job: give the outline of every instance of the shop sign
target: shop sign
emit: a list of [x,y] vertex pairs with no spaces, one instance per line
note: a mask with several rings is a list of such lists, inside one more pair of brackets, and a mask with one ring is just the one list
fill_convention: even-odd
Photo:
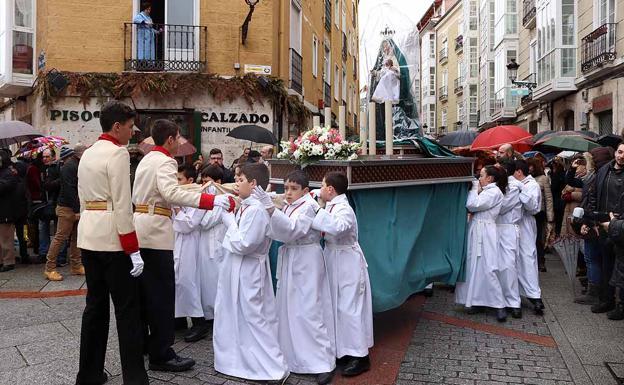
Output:
[[596,114],[613,109],[612,108],[613,104],[612,92],[595,98],[592,101],[592,113]]
[[253,73],[261,75],[271,75],[272,70],[272,66],[263,65],[245,64],[244,68],[244,72],[247,73]]

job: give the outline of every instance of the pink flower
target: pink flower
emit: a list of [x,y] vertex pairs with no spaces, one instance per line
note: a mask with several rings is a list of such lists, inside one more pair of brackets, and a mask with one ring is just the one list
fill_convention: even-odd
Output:
[[316,135],[310,135],[309,138],[310,142],[317,144],[318,144],[318,136]]

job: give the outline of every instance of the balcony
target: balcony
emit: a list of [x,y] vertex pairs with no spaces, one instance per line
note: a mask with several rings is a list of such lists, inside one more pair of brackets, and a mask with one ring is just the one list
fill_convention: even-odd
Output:
[[168,71],[191,72],[202,72],[206,69],[207,59],[207,26],[201,26],[165,24],[153,24],[149,26],[144,24],[124,23],[124,55],[125,71]]
[[491,115],[492,121],[499,121],[511,119],[516,117],[516,111],[518,104],[519,99],[518,96],[512,94],[512,87],[505,87],[496,92],[494,99],[494,103]]
[[531,29],[535,27],[536,21],[536,9],[535,0],[523,0],[523,17],[522,21],[525,28]]
[[348,47],[347,44],[347,37],[345,33],[343,31],[342,34],[342,54],[343,60],[347,60]]
[[445,47],[439,51],[439,61],[440,63],[444,63],[448,61],[448,49]]
[[454,80],[454,92],[456,95],[460,95],[463,94],[463,84],[464,80],[463,77],[459,77]]
[[331,14],[332,16],[331,7],[331,0],[325,0],[325,23],[324,23],[326,31],[331,32]]
[[607,23],[602,25],[582,39],[581,52],[581,72],[587,72],[597,67],[602,67],[605,63],[612,62],[616,57],[616,51],[615,47],[616,41],[616,29],[617,23]]
[[456,37],[455,42],[455,52],[458,53],[462,52],[463,50],[463,35],[460,35]]
[[302,66],[302,56],[292,48],[290,49],[291,55],[291,60],[290,83],[290,88],[295,91],[301,95],[303,94],[303,89]]
[[440,101],[447,101],[448,99],[448,91],[447,86],[443,86],[439,88],[439,91],[438,96]]
[[324,82],[324,107],[331,107],[331,85],[326,82]]

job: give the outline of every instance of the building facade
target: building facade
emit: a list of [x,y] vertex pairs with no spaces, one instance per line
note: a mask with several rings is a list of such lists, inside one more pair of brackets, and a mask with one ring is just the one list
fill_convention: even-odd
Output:
[[[79,95],[64,95],[51,106],[43,106],[33,87],[38,74],[54,69],[63,73],[71,83],[72,74],[136,74],[135,79],[154,77],[154,73],[175,77],[216,74],[224,78],[248,75],[269,76],[281,79],[288,94],[294,96],[312,114],[321,114],[323,107],[331,107],[335,124],[340,104],[345,106],[348,132],[357,133],[359,112],[358,71],[357,0],[305,0],[257,1],[252,14],[246,1],[152,0],[153,38],[146,47],[142,27],[132,22],[140,10],[140,1],[99,1],[85,9],[85,4],[64,0],[26,0],[2,2],[0,12],[0,98],[10,98],[1,105],[4,111],[11,111],[12,119],[28,121],[43,132],[63,135],[75,141],[91,142],[99,128],[97,113],[102,98],[95,95],[88,100],[80,100]],[[135,97],[131,101],[139,111],[140,121],[166,117],[183,124],[183,133],[203,153],[213,147],[229,147],[228,158],[236,156],[243,144],[224,135],[238,123],[255,122],[285,139],[304,127],[297,127],[271,100],[252,104],[240,97],[226,102],[205,93],[189,97],[174,94],[159,98]],[[227,120],[210,118],[213,112],[220,116],[237,116]]]

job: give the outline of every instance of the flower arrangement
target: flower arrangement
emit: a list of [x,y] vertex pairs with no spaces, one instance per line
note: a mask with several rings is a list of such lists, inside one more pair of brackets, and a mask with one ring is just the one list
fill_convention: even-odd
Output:
[[351,142],[343,140],[337,130],[329,127],[319,127],[317,126],[303,133],[297,138],[293,140],[281,142],[282,151],[277,154],[277,158],[282,159],[289,159],[296,163],[304,165],[321,160],[353,160],[358,158],[358,152],[360,149],[360,144],[356,142]]

